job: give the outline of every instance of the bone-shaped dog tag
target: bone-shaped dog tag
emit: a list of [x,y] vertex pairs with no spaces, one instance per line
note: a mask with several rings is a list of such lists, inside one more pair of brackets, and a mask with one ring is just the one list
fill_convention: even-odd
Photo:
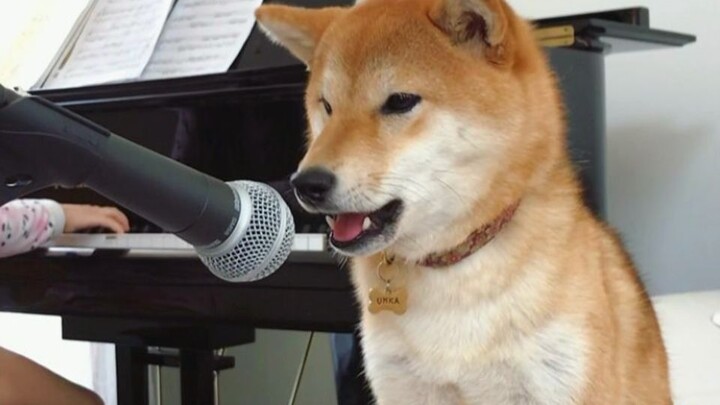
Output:
[[407,309],[407,290],[404,288],[371,288],[369,296],[369,304],[368,308],[371,314],[376,314],[383,311],[391,311],[398,315],[401,315],[405,313]]

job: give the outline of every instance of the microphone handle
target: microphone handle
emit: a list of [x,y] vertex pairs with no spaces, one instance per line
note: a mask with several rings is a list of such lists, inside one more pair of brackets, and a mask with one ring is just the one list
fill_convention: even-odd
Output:
[[0,182],[0,204],[52,185],[68,187],[87,186],[101,194],[197,247],[210,249],[226,241],[236,225],[241,210],[239,197],[230,187],[221,181],[127,140],[80,116],[36,96],[22,96],[0,86]]
[[214,178],[113,134],[109,136],[100,155],[101,163],[96,172],[90,174],[85,183],[89,187],[156,224],[166,231],[173,233],[194,246],[209,249],[218,246],[229,237],[237,223],[241,209],[239,197],[228,185]]

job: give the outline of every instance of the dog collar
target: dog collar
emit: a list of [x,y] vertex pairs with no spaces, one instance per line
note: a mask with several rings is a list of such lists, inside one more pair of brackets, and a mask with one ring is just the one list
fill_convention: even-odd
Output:
[[437,268],[447,267],[458,263],[483,247],[493,239],[513,217],[519,205],[519,201],[501,211],[503,212],[491,222],[484,225],[470,234],[461,244],[444,252],[434,253],[430,254],[416,264],[426,267]]

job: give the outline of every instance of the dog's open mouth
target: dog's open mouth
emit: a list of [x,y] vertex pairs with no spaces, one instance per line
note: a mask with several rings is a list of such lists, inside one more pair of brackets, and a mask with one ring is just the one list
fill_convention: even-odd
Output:
[[342,213],[326,217],[331,228],[331,242],[337,249],[345,249],[354,247],[368,240],[392,231],[397,220],[402,210],[402,202],[396,199],[391,201],[376,211],[368,213]]

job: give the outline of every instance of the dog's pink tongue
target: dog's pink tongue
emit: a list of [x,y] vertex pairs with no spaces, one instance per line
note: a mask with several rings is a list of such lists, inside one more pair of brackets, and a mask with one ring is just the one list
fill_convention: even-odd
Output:
[[334,239],[341,242],[348,242],[353,240],[359,236],[362,232],[363,224],[366,215],[353,213],[351,214],[341,214],[336,217],[332,230]]

